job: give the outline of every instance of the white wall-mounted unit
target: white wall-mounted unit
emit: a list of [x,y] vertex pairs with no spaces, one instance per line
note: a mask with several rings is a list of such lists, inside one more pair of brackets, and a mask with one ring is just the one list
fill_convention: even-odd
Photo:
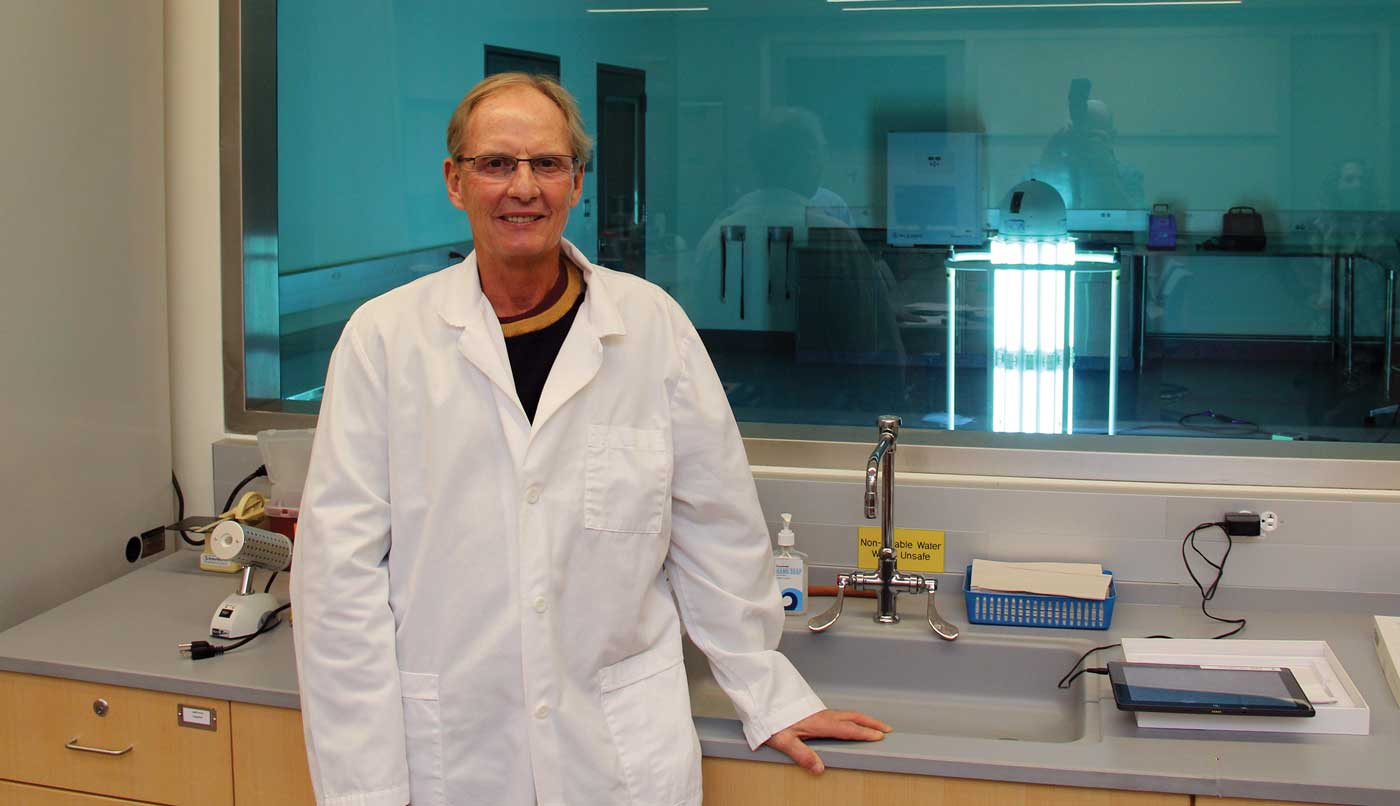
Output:
[[980,134],[966,132],[888,132],[887,137],[887,243],[893,246],[946,245],[977,245],[983,243],[984,204],[981,191]]

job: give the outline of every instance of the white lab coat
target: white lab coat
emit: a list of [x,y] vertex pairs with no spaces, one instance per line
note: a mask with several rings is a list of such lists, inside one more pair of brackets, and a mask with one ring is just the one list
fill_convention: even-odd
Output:
[[567,254],[584,270],[587,293],[543,390],[533,427],[518,401],[498,319],[480,289],[475,257],[369,301],[351,318],[332,357],[301,513],[292,582],[301,707],[317,803],[344,806],[524,806],[564,804],[658,806],[701,803],[700,757],[682,664],[680,617],[736,706],[751,746],[824,706],[776,647],[783,622],[766,531],[739,434],[719,380],[693,327],[675,301],[645,281],[594,265],[566,241]]

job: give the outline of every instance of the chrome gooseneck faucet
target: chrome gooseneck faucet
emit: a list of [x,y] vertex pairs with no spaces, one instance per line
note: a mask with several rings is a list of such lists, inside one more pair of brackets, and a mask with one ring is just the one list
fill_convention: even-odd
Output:
[[935,606],[936,578],[900,572],[897,567],[897,553],[893,543],[892,503],[894,484],[893,458],[901,422],[898,416],[884,415],[877,420],[879,440],[867,463],[864,505],[866,519],[877,518],[877,501],[879,505],[882,545],[878,555],[878,566],[875,572],[856,571],[838,575],[836,600],[828,610],[810,619],[808,627],[814,632],[821,632],[831,627],[841,615],[846,590],[874,590],[877,596],[876,622],[890,624],[899,622],[895,597],[900,593],[927,593],[927,620],[935,634],[946,640],[955,640],[960,631],[940,616]]

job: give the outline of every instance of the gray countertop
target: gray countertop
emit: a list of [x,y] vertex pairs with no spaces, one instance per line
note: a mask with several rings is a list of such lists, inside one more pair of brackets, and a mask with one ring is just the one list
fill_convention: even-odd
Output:
[[[181,550],[0,633],[0,671],[12,671],[297,709],[299,702],[291,630],[279,627],[234,652],[199,662],[179,654],[177,644],[209,638],[209,623],[219,602],[238,589],[240,575],[200,571],[197,552]],[[288,601],[288,574],[280,574],[271,592],[282,602]],[[259,571],[255,579],[259,591],[266,582],[267,572]]]
[[[1380,806],[1400,805],[1400,712],[1376,659],[1369,614],[1400,614],[1400,597],[1309,593],[1222,591],[1213,611],[1249,617],[1249,639],[1326,639],[1372,710],[1370,736],[1156,730],[1138,729],[1131,715],[1117,710],[1105,679],[1086,674],[1077,685],[1088,685],[1088,727],[1080,740],[1059,743],[893,733],[877,744],[817,743],[824,760],[832,767],[1061,785]],[[279,628],[234,652],[198,663],[180,656],[176,644],[205,637],[214,606],[236,588],[238,577],[199,571],[196,553],[182,550],[0,634],[0,670],[19,672],[291,708],[299,706],[290,629]],[[939,594],[942,615],[963,627],[964,637],[999,635],[1073,639],[1087,647],[1155,633],[1204,638],[1220,632],[1176,586],[1147,586],[1136,596],[1123,584],[1110,632],[968,626],[960,595]],[[751,754],[735,721],[696,718],[703,750],[709,756],[777,761],[784,758],[768,748]],[[928,630],[912,617],[895,626],[874,626],[864,616],[871,603],[856,599],[834,630]],[[286,575],[280,576],[272,591],[286,601]],[[957,591],[958,576],[946,577],[943,590]],[[790,619],[789,630],[805,629],[801,619]]]

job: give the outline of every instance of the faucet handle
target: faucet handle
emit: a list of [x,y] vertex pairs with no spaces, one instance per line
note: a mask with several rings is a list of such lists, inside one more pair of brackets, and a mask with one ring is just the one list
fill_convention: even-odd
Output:
[[934,633],[944,640],[952,641],[959,637],[960,631],[956,626],[942,618],[935,605],[935,595],[937,588],[937,578],[929,577],[925,579],[927,590],[927,616],[929,624]]
[[844,594],[851,581],[851,576],[847,574],[841,574],[837,576],[836,593],[836,599],[832,606],[822,613],[809,619],[808,628],[813,632],[820,633],[831,627],[841,617],[844,601]]

